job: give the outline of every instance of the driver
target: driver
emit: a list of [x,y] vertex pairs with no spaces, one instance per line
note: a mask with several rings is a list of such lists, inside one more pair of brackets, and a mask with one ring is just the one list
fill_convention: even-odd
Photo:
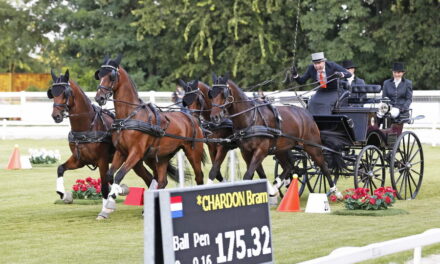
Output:
[[401,115],[409,115],[409,107],[412,102],[412,94],[413,92],[412,81],[404,78],[403,77],[405,73],[404,64],[401,62],[395,62],[393,65],[392,72],[393,78],[386,80],[383,84],[383,92],[382,97],[387,97],[390,99],[390,103],[392,107],[390,111],[392,117],[395,118],[399,117]]
[[331,115],[334,106],[338,99],[339,94],[338,89],[338,78],[349,78],[353,75],[340,65],[334,62],[326,60],[323,52],[321,52],[311,54],[313,64],[309,65],[305,73],[301,76],[298,75],[295,65],[291,67],[291,76],[298,84],[304,84],[309,78],[320,83],[319,88],[315,94],[312,97],[308,104],[308,109],[312,115]]

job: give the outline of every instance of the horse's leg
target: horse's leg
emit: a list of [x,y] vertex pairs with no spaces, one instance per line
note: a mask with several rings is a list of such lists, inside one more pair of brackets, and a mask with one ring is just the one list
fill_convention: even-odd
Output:
[[166,187],[167,183],[168,183],[166,175],[168,165],[171,158],[172,157],[162,157],[164,158],[160,158],[158,162],[156,164],[156,170],[154,171],[155,177],[156,178],[158,182],[158,186],[157,187],[158,189],[162,189]]
[[211,151],[210,151],[212,163],[212,167],[210,170],[209,174],[209,178],[207,184],[212,184],[215,177],[219,182],[223,182],[224,179],[221,173],[220,168],[221,170],[221,165],[223,162],[227,154],[228,150],[228,149],[221,145],[218,145],[213,152],[214,152],[212,156]]
[[110,195],[117,195],[121,193],[122,193],[122,188],[121,190],[120,184],[127,173],[138,163],[143,161],[142,158],[143,153],[140,148],[137,148],[132,151],[129,154],[126,159],[124,164],[121,167],[116,174],[114,181],[112,185],[112,189],[110,193]]
[[112,160],[110,168],[107,172],[106,175],[107,181],[109,184],[113,184],[114,179],[113,176],[116,171],[121,167],[124,162],[126,157],[119,151],[116,151]]
[[202,166],[201,168],[203,153],[204,149],[202,144],[197,144],[194,149],[191,148],[191,144],[186,143],[188,144],[184,144],[184,151],[194,171],[195,175],[195,180],[198,186],[203,184],[203,175]]
[[133,169],[138,176],[141,177],[147,186],[150,187],[151,183],[153,179],[153,175],[148,171],[148,169],[143,166],[143,160],[140,160],[133,168]]
[[58,166],[57,171],[56,191],[60,196],[61,199],[66,203],[72,203],[73,201],[72,197],[71,192],[65,192],[64,182],[64,178],[63,178],[65,170],[71,170],[83,167],[84,165],[81,161],[77,159],[72,155],[69,158],[66,162]]
[[265,150],[261,148],[258,149],[257,149],[252,153],[250,153],[251,158],[250,159],[247,163],[248,163],[248,167],[246,172],[244,175],[243,179],[246,180],[251,180],[256,169],[261,166],[261,164],[264,159],[267,155],[267,150]]
[[[259,174],[260,178],[266,178],[266,176],[264,170],[262,166],[262,162],[267,155],[267,151],[266,151],[262,149],[257,149],[254,153],[246,151],[240,151],[242,152],[242,156],[245,161],[247,165],[247,170],[243,178],[243,180],[251,180],[255,171]],[[272,184],[267,181],[268,194],[271,196],[275,196],[279,194],[278,189],[275,188]]]
[[106,208],[107,201],[109,192],[109,183],[107,175],[109,168],[108,160],[106,159],[101,159],[98,161],[98,165],[101,181],[101,192],[103,197],[102,200],[102,208],[96,219],[98,220],[107,219],[109,216],[112,211],[113,213],[113,209],[110,209]]
[[264,170],[262,165],[260,164],[261,165],[257,167],[256,171],[259,176],[260,179],[266,179],[267,177]]
[[279,189],[280,188],[284,185],[288,175],[292,170],[293,166],[293,161],[290,155],[289,154],[290,151],[282,151],[284,152],[279,152],[275,154],[275,155],[281,166],[283,170],[282,174],[274,180],[275,187]]
[[343,197],[341,193],[337,188],[333,180],[332,180],[330,171],[326,162],[324,158],[324,156],[321,149],[319,148],[308,145],[304,145],[304,149],[310,156],[317,166],[319,166],[323,174],[326,178],[329,183],[330,189],[330,193],[334,193],[337,197],[338,199],[342,199]]
[[[114,181],[113,176],[116,171],[121,167],[125,160],[125,157],[120,151],[116,151],[113,158],[111,168],[107,171],[106,176],[106,182],[109,184],[113,184]],[[116,203],[115,201],[116,197],[113,193],[109,194],[106,201],[103,200],[104,206],[106,209],[115,210],[116,208]]]

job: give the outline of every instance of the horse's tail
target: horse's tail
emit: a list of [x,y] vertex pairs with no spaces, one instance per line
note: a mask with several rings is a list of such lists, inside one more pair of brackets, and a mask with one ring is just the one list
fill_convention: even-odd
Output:
[[[167,170],[167,174],[171,179],[172,180],[179,183],[180,182],[179,177],[178,170],[176,166],[170,162],[168,165]],[[185,170],[184,175],[184,180],[190,180],[192,176],[190,171]]]
[[338,153],[331,152],[329,151],[325,152],[325,158],[329,167],[335,169],[339,171],[346,167],[346,164],[342,156],[342,151],[344,147],[350,145],[351,143],[349,139],[347,139],[346,134],[342,132],[338,131],[323,130],[320,131],[321,135],[321,140],[323,145],[337,152]]

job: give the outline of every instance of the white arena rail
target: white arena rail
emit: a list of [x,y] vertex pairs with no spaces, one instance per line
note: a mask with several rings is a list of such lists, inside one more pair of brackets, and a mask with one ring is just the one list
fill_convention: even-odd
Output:
[[410,236],[387,241],[372,244],[362,247],[343,247],[335,250],[327,256],[318,258],[303,262],[297,264],[335,264],[333,263],[344,264],[357,263],[363,261],[373,259],[392,254],[413,249],[414,249],[414,257],[413,264],[421,264],[422,247],[438,243],[440,243],[440,228],[436,228],[434,229],[430,229],[420,234]]
[[[46,92],[0,92],[0,138],[4,139],[9,138],[29,138],[36,137],[45,131],[50,127],[51,131],[46,137],[65,138],[69,129],[69,122],[66,120],[59,124],[55,124],[51,117],[52,107],[52,101],[47,98]],[[435,90],[431,91],[414,91],[413,102],[411,106],[413,110],[413,116],[424,115],[424,119],[418,120],[413,124],[404,126],[408,130],[414,130],[423,143],[429,143],[433,145],[440,145],[440,91]],[[171,105],[171,92],[162,92],[151,91],[147,92],[139,92],[139,96],[146,102],[151,102],[161,106],[166,106]],[[299,104],[295,97],[296,92],[266,92],[267,97],[274,99],[275,104],[279,105],[284,104]],[[22,126],[32,126],[32,133],[22,131]],[[94,102],[95,92],[86,92],[90,99]],[[108,102],[105,108],[113,108],[112,102]],[[252,92],[247,94],[252,97]],[[305,93],[302,91],[297,93],[300,94]]]

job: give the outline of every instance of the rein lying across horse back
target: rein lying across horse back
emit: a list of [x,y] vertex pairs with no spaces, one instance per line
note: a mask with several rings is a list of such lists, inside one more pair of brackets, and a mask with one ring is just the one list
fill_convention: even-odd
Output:
[[[233,140],[229,139],[218,138],[214,139],[203,138],[201,139],[193,137],[185,137],[178,135],[168,133],[158,125],[154,125],[150,123],[139,120],[130,119],[135,115],[139,109],[142,109],[148,107],[148,104],[143,103],[135,104],[119,100],[111,99],[112,101],[129,104],[130,105],[137,106],[136,108],[130,115],[123,119],[116,119],[112,126],[111,130],[115,131],[126,130],[135,130],[152,135],[158,137],[169,137],[186,141],[194,142],[213,143],[229,143]],[[157,107],[150,104],[150,108]]]

